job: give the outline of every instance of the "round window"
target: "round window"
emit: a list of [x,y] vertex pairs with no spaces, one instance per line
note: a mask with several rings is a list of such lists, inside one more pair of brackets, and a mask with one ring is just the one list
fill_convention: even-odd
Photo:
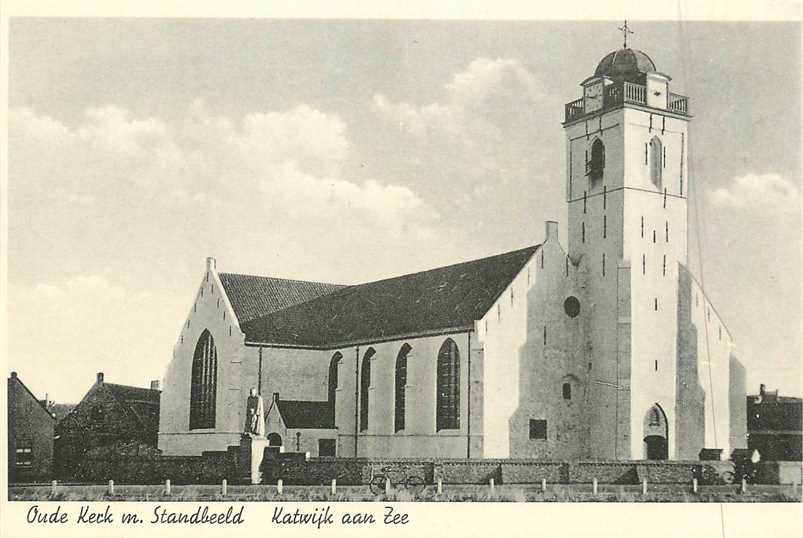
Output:
[[573,296],[569,296],[564,302],[564,308],[565,312],[569,317],[574,318],[578,316],[580,312],[580,303],[578,299]]

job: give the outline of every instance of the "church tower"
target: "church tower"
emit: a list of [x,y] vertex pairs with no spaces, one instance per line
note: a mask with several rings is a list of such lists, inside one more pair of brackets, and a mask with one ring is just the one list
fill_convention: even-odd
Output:
[[584,291],[587,374],[584,454],[589,458],[660,459],[676,457],[678,322],[678,274],[687,257],[687,211],[688,99],[670,91],[671,78],[658,70],[649,55],[629,47],[625,46],[603,57],[592,76],[581,82],[582,97],[565,105],[565,122],[567,166],[566,184],[569,224],[568,256],[581,269]]

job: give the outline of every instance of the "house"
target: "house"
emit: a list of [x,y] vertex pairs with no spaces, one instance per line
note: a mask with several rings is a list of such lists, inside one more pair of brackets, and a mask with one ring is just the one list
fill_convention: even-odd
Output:
[[104,382],[104,373],[97,373],[96,381],[81,400],[56,426],[55,460],[59,473],[67,471],[76,460],[81,458],[87,451],[105,448],[117,452],[137,452],[142,449],[156,448],[158,428],[160,397],[158,382],[153,382],[150,389]]
[[777,391],[767,391],[765,385],[761,383],[758,395],[750,395],[746,396],[748,448],[757,450],[761,456],[762,461],[802,461],[801,452],[803,448],[803,399],[794,397],[780,396]]
[[36,398],[15,372],[12,372],[7,381],[7,392],[8,404],[7,408],[8,428],[7,437],[9,482],[34,482],[47,480],[51,477],[53,460],[53,446],[55,419],[40,399]]

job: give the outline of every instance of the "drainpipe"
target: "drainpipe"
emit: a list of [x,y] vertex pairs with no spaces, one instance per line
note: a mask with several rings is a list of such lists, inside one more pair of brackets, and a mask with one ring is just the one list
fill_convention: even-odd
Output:
[[263,347],[259,345],[258,352],[258,356],[259,360],[258,365],[258,377],[257,390],[257,394],[261,394],[262,384],[262,375],[263,353]]
[[468,370],[467,379],[468,379],[467,402],[467,458],[471,458],[471,380],[471,331],[467,331],[468,343],[468,357],[467,355]]
[[358,458],[358,449],[359,405],[359,346],[355,346],[355,404],[354,427],[354,457]]

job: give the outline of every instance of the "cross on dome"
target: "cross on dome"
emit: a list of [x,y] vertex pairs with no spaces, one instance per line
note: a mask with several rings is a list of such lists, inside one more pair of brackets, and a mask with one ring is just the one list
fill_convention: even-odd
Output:
[[630,34],[634,34],[634,32],[628,28],[627,20],[625,18],[623,26],[618,27],[618,30],[622,31],[624,39],[624,41],[623,48],[627,48],[627,35]]

